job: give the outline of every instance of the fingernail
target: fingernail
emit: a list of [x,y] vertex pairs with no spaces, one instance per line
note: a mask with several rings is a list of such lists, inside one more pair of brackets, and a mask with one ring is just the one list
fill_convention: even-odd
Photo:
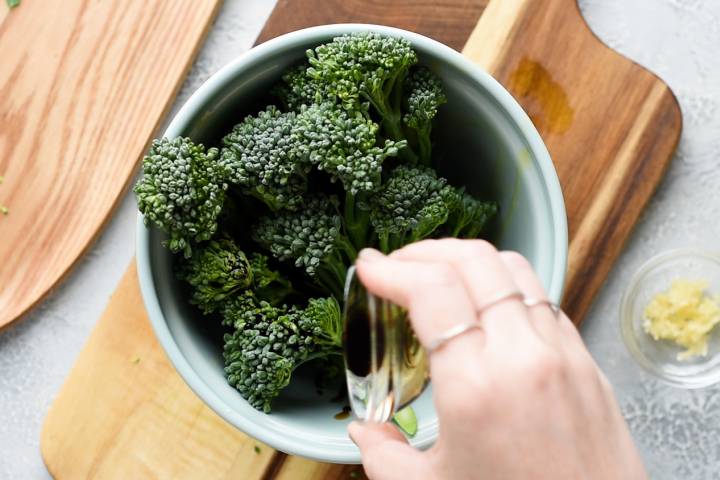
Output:
[[379,259],[383,258],[385,256],[381,252],[372,248],[364,248],[359,252],[358,259],[368,262],[372,262]]

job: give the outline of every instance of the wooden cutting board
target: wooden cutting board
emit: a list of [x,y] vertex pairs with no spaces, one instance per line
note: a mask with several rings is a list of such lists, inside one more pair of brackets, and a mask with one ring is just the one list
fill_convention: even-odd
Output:
[[136,171],[137,164],[169,108],[221,2],[217,0],[27,0],[10,11],[2,1],[0,5],[0,171],[0,209],[7,212],[0,214],[0,330],[37,303],[69,270],[97,236]]
[[[488,5],[479,0],[439,0],[435,3],[410,0],[280,0],[258,41],[295,29],[322,23],[352,21],[390,24],[426,34],[460,49],[467,39],[463,53],[493,73],[521,101],[545,139],[557,168],[565,194],[570,226],[570,265],[564,308],[579,323],[606,277],[638,217],[662,177],[676,146],[681,128],[681,115],[673,94],[657,77],[608,49],[595,38],[582,19],[574,0],[494,0]],[[234,430],[201,403],[172,369],[151,332],[138,289],[135,268],[131,265],[62,389],[45,422],[41,444],[46,464],[55,478],[150,478],[335,479],[355,478],[359,467],[323,464],[275,452]]]

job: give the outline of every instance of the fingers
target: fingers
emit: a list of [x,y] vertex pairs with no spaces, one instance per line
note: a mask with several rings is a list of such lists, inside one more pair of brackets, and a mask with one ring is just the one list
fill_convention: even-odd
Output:
[[424,455],[419,451],[410,446],[404,436],[391,424],[365,423],[354,422],[349,425],[348,430],[351,438],[360,449],[364,468],[367,475],[371,480],[398,480],[430,478],[431,474],[429,466]]
[[[516,252],[504,251],[499,254],[501,260],[505,264],[515,283],[526,298],[526,299],[547,300],[546,292],[529,263],[523,256]],[[547,343],[556,348],[562,348],[562,333],[559,326],[558,317],[548,305],[540,305],[528,307],[529,320],[537,332]]]
[[[594,378],[598,381],[596,387],[603,387],[602,374],[587,350],[576,328],[564,313],[560,312],[558,316],[547,306],[538,305],[530,308],[530,321],[543,339],[557,351],[561,352],[574,370],[579,371],[580,377],[589,381]],[[515,281],[525,296],[534,299],[547,299],[546,293],[528,261],[517,252],[501,252],[500,256],[512,274]]]
[[370,292],[403,307],[408,310],[416,334],[422,344],[426,346],[449,329],[459,324],[475,321],[475,309],[461,278],[448,264],[424,262],[402,261],[387,257],[374,250],[363,250],[357,260],[356,265],[358,277]]
[[460,274],[476,309],[480,312],[480,318],[489,339],[495,337],[516,345],[518,341],[536,336],[528,321],[526,310],[519,300],[506,300],[484,310],[485,306],[501,295],[519,290],[513,278],[494,247],[486,241],[477,240],[441,239],[443,240],[427,240],[409,245],[392,253],[389,257],[405,261],[427,262],[431,261],[449,263]]

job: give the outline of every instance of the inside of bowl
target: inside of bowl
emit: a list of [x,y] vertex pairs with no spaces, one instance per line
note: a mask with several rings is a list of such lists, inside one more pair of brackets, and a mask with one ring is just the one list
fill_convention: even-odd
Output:
[[[465,186],[469,192],[480,197],[500,201],[500,217],[491,236],[499,247],[519,251],[529,259],[546,286],[551,283],[556,252],[557,234],[550,205],[549,192],[537,159],[517,125],[489,91],[458,65],[443,61],[435,50],[416,45],[422,62],[440,76],[445,86],[448,102],[441,110],[435,131],[436,150],[440,159],[438,169],[452,184]],[[161,246],[160,233],[151,231],[150,256],[155,285],[166,285],[157,288],[160,306],[170,331],[179,349],[213,394],[230,407],[225,417],[237,415],[282,435],[356,451],[346,434],[347,420],[337,420],[333,417],[344,405],[319,398],[307,377],[299,375],[275,405],[271,415],[266,415],[251,408],[226,382],[223,372],[221,331],[187,303],[187,292],[173,275],[171,255]],[[317,44],[299,40],[292,55],[278,52],[259,62],[250,62],[243,70],[224,75],[222,88],[218,88],[175,134],[183,134],[207,145],[217,145],[220,138],[246,115],[254,113],[270,100],[266,92],[288,67],[303,60],[305,49]],[[419,432],[413,442],[424,447],[436,434],[437,425],[430,392],[426,391],[414,404],[419,422]]]

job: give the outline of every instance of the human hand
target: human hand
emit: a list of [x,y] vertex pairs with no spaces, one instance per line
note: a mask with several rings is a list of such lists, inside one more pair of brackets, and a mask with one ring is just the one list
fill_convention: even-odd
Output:
[[430,365],[434,401],[439,420],[439,436],[434,446],[424,452],[412,448],[392,424],[351,423],[349,433],[360,449],[366,474],[372,479],[484,479],[560,480],[567,479],[647,479],[634,443],[607,380],[588,353],[576,329],[563,313],[558,318],[546,304],[527,308],[519,298],[510,298],[485,309],[481,308],[500,294],[518,290],[528,298],[546,298],[544,290],[528,262],[516,252],[498,252],[491,244],[478,240],[442,239],[411,244],[386,256],[374,250],[363,250],[356,263],[358,277],[371,292],[406,308],[420,342],[426,346],[456,325],[478,320],[482,326],[457,336],[432,353]]

